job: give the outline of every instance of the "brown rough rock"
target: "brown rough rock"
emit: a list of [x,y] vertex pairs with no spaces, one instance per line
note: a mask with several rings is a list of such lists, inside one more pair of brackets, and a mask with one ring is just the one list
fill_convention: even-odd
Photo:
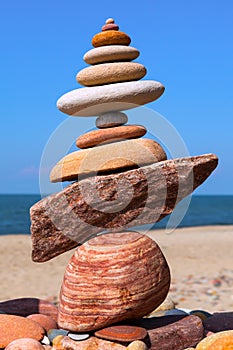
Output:
[[125,33],[120,31],[110,30],[106,31],[104,31],[97,34],[93,37],[92,41],[92,45],[95,47],[97,47],[109,45],[124,45],[128,46],[130,44],[131,40],[129,36]]
[[197,345],[196,350],[232,350],[233,346],[233,330],[228,330],[230,331],[225,331],[214,334],[209,336],[204,339]]
[[[139,225],[156,222],[172,212],[178,202],[192,192],[205,181],[216,167],[219,159],[211,153],[206,155],[169,160],[117,174],[98,176],[73,183],[60,192],[43,199],[34,205],[30,210],[32,239],[32,259],[36,262],[44,262],[75,247],[84,242],[92,236],[104,230],[113,231],[120,230]],[[132,198],[127,197],[132,189]]]
[[213,313],[213,315],[205,319],[203,324],[204,324],[205,329],[209,331],[216,332],[224,331],[229,330],[233,330],[233,312],[220,312],[218,313]]
[[146,324],[142,322],[142,325],[146,328],[149,335],[150,340],[151,350],[155,350],[159,349],[166,350],[183,350],[186,348],[195,346],[203,339],[204,335],[204,328],[201,319],[197,316],[188,316],[180,320],[165,326],[158,326],[158,320],[155,320],[155,324],[153,324],[154,319],[146,319]]
[[58,312],[58,308],[53,304],[45,300],[34,298],[17,298],[19,299],[14,299],[1,302],[0,303],[0,310],[5,312],[8,314],[16,315],[25,317],[29,315],[37,313],[42,314],[49,316],[55,320],[57,323]]
[[98,174],[102,174],[123,171],[127,169],[137,168],[140,166],[159,162],[167,159],[166,154],[160,144],[153,140],[145,138],[126,140],[108,144],[104,144],[99,146],[76,151],[69,154],[62,158],[51,170],[50,177],[51,182],[69,181],[78,180],[83,176],[92,176]]
[[45,332],[41,326],[35,322],[26,318],[18,316],[1,314],[0,317],[0,348],[4,348],[13,341],[22,338],[31,338],[39,341],[42,340]]
[[5,349],[6,350],[44,350],[44,348],[42,344],[36,340],[29,338],[21,338],[23,339],[18,339],[11,342]]
[[166,261],[159,247],[153,240],[146,236],[135,232],[123,232],[119,233],[111,233],[95,237],[77,248],[66,268],[60,295],[58,322],[59,327],[68,330],[78,332],[89,331],[105,327],[111,324],[125,320],[146,315],[163,302],[168,292],[170,285],[170,272]]
[[76,79],[79,84],[89,87],[92,86],[96,86],[124,82],[139,80],[145,76],[147,71],[145,67],[141,64],[133,62],[116,62],[112,63],[104,63],[85,68],[76,75]]
[[82,341],[80,342],[76,342],[71,339],[68,337],[64,337],[63,342],[62,340],[62,345],[65,350],[122,350],[126,349],[126,347],[117,343],[112,342],[100,339],[95,337],[91,337],[87,340]]
[[110,143],[118,141],[125,139],[132,139],[139,138],[145,135],[147,131],[146,128],[140,125],[124,125],[122,126],[112,127],[99,130],[94,130],[84,134],[79,137],[76,141],[76,146],[83,149],[83,148],[87,148],[95,146],[102,143]]

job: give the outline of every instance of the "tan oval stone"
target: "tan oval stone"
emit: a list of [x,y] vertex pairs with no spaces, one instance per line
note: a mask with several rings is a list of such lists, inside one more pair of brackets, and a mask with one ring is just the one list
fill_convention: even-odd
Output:
[[51,182],[68,181],[77,180],[80,175],[89,175],[102,174],[116,171],[123,171],[128,169],[142,166],[148,164],[152,164],[161,161],[166,160],[166,154],[161,146],[153,140],[144,138],[145,139],[137,139],[122,141],[74,152],[69,154],[60,160],[51,171],[50,176]]
[[109,45],[124,45],[128,46],[130,44],[131,40],[129,36],[125,33],[120,31],[110,30],[102,32],[101,32],[95,35],[92,40],[92,45],[95,47],[97,47]]
[[132,341],[134,342],[130,343],[126,349],[127,350],[148,350],[148,348],[146,344],[143,341],[139,340],[135,340],[137,341]]
[[107,63],[99,64],[94,66],[88,67],[82,70],[77,74],[76,79],[79,84],[86,86],[95,86],[116,83],[131,81],[139,80],[146,75],[146,68],[141,64],[133,62],[117,62],[113,63]]
[[96,48],[90,50],[85,54],[83,58],[86,63],[91,65],[110,62],[123,61],[131,61],[135,59],[139,56],[140,53],[136,48],[128,46],[120,45],[112,45],[110,46],[104,46]]
[[42,344],[36,340],[29,338],[21,338],[23,339],[18,339],[11,342],[5,349],[6,350],[44,350],[44,348]]
[[197,345],[196,350],[231,350],[233,347],[233,330],[228,330],[230,331],[225,331],[216,333],[205,338]]
[[95,237],[77,248],[75,252],[67,266],[63,281],[60,297],[58,323],[61,328],[79,332],[95,330],[124,320],[137,317],[141,317],[160,304],[166,297],[170,284],[170,274],[168,265],[159,247],[153,240],[146,236],[135,232],[116,232]]
[[4,348],[13,341],[20,338],[31,338],[40,341],[43,337],[45,332],[43,328],[37,323],[29,319],[20,316],[10,315],[0,314],[0,348]]
[[147,131],[146,128],[140,125],[125,125],[123,126],[122,126],[107,128],[100,130],[94,130],[80,136],[76,141],[76,146],[82,149],[83,149],[95,146],[102,143],[110,143],[122,140],[139,138],[145,135]]
[[57,106],[59,110],[69,115],[76,116],[96,116],[111,111],[120,111],[135,108],[140,105],[144,105],[157,99],[162,95],[165,89],[163,85],[159,82],[147,80],[142,80],[140,81],[136,81],[117,83],[89,88],[89,87],[82,88],[71,91],[62,96],[57,102]]
[[121,112],[109,112],[101,115],[96,119],[96,127],[101,129],[106,128],[120,126],[127,123],[128,122],[128,118],[126,114]]

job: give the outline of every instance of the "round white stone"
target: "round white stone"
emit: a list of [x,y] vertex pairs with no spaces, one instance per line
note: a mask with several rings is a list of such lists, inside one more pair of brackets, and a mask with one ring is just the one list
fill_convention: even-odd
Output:
[[110,45],[108,46],[104,46],[98,47],[88,51],[84,56],[83,58],[85,62],[92,65],[102,63],[121,61],[131,61],[137,58],[140,54],[140,53],[136,48],[128,46],[120,45]]
[[125,82],[92,87],[87,87],[74,90],[63,95],[57,102],[57,106],[60,111],[72,116],[96,116],[111,111],[120,111],[135,108],[141,105],[144,105],[158,99],[163,94],[165,87],[159,82],[148,80],[143,80],[141,81]]
[[68,337],[75,341],[81,341],[89,338],[90,335],[86,333],[73,333],[69,332],[68,335]]

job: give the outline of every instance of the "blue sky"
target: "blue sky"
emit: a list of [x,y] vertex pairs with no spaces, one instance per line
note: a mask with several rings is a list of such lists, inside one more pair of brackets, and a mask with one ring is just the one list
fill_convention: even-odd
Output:
[[[114,17],[121,30],[130,35],[132,40],[131,45],[139,49],[141,54],[137,61],[145,65],[148,72],[146,78],[160,81],[167,87],[164,95],[158,100],[146,106],[160,113],[172,123],[185,141],[191,155],[210,153],[216,153],[220,160],[219,167],[209,179],[196,193],[203,194],[233,194],[233,163],[232,159],[233,143],[233,39],[233,2],[229,0],[199,0],[192,2],[185,0],[105,1],[73,1],[48,0],[32,1],[27,0],[15,1],[8,0],[1,4],[0,20],[1,70],[0,88],[1,120],[1,136],[0,140],[1,154],[0,193],[39,193],[38,169],[45,144],[55,129],[68,117],[57,110],[56,101],[63,93],[79,87],[75,80],[76,73],[86,66],[82,59],[84,53],[91,48],[91,39],[94,34],[99,32],[106,18]],[[83,118],[79,118],[80,130],[85,126]]]

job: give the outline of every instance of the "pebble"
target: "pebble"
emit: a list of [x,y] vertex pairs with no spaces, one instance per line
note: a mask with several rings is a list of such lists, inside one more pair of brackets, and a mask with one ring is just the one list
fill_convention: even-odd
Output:
[[92,40],[92,45],[95,47],[97,47],[109,45],[124,45],[128,46],[130,44],[131,40],[129,36],[125,33],[120,31],[112,30],[108,30],[99,33],[94,36]]
[[71,181],[77,179],[79,175],[102,174],[118,170],[126,170],[136,166],[141,166],[155,163],[161,161],[166,160],[166,155],[162,147],[156,142],[150,139],[141,138],[139,139],[135,139],[117,142],[77,151],[69,154],[63,158],[55,165],[50,174],[50,178],[51,182],[66,181]]
[[147,80],[138,81],[119,83],[93,87],[90,89],[89,87],[77,89],[69,92],[62,96],[57,102],[57,106],[59,110],[69,115],[76,116],[96,116],[111,111],[118,111],[135,108],[153,101],[159,98],[164,93],[164,86],[159,82]]
[[196,350],[228,350],[232,349],[233,343],[233,331],[231,330],[229,331],[225,331],[214,334],[209,336],[205,338],[196,346]]
[[172,299],[168,296],[167,297],[160,306],[153,311],[148,315],[144,318],[150,318],[156,316],[163,316],[166,311],[170,310],[175,309],[175,304]]
[[65,336],[68,334],[68,330],[60,329],[50,329],[47,333],[47,335],[50,341],[52,342],[54,338],[60,335]]
[[95,336],[105,339],[109,340],[125,342],[131,342],[131,341],[144,339],[147,336],[147,332],[145,328],[133,326],[119,325],[115,326],[106,327],[102,329],[95,332]]
[[54,329],[58,328],[57,324],[54,319],[49,316],[41,314],[34,314],[27,316],[27,318],[32,320],[36,322],[42,326],[46,331],[46,332],[50,330],[50,329]]
[[[5,349],[6,350],[44,350],[44,348],[42,344],[36,340],[29,338],[20,338],[22,339],[17,339],[9,343]],[[1,343],[1,339],[0,341]],[[2,337],[2,334],[1,335]]]
[[202,310],[192,310],[191,312],[190,310],[190,315],[194,315],[200,317],[202,321],[206,320],[208,317],[212,316],[211,314],[206,311]]
[[127,123],[128,122],[128,118],[126,114],[121,112],[109,112],[99,116],[96,120],[96,127],[100,129],[115,127],[123,125]]
[[88,339],[81,342],[76,342],[69,338],[70,337],[65,337],[62,342],[64,349],[75,350],[92,350],[96,349],[103,350],[121,350],[126,349],[126,347],[117,343],[112,342],[95,337],[91,337]]
[[43,328],[37,323],[29,319],[23,317],[12,315],[8,315],[0,314],[0,348],[5,348],[11,341],[21,338],[31,338],[40,341],[43,337],[45,332]]
[[135,340],[137,341],[134,341],[128,345],[126,349],[129,350],[148,350],[148,348],[144,342],[139,340]]
[[108,18],[105,22],[105,24],[108,24],[115,23],[114,19],[112,18]]
[[113,45],[109,46],[105,46],[92,49],[85,53],[84,57],[83,58],[86,63],[92,65],[96,64],[112,62],[121,61],[131,61],[137,58],[140,54],[140,52],[136,49],[137,48],[120,45]]
[[110,24],[106,24],[102,27],[102,31],[113,30],[119,31],[117,30],[119,30],[119,26],[114,23],[108,23]]
[[208,331],[217,332],[231,330],[233,330],[233,312],[218,312],[220,313],[215,313],[211,316],[204,320],[204,326]]
[[44,336],[44,337],[41,341],[42,344],[45,345],[50,345],[50,341],[48,337],[46,336]]
[[65,336],[63,335],[58,335],[53,339],[52,344],[54,346],[62,346],[62,342]]
[[117,62],[113,63],[105,63],[92,66],[86,68],[82,70],[77,74],[76,79],[79,84],[86,86],[95,86],[115,83],[135,81],[135,80],[139,80],[146,75],[146,68],[141,64],[133,62]]
[[77,341],[81,341],[89,338],[90,335],[87,333],[73,333],[69,332],[68,335],[68,337],[72,339],[73,340]]
[[83,149],[96,146],[96,145],[100,145],[104,143],[110,143],[123,140],[130,139],[134,139],[139,138],[145,135],[147,131],[146,128],[140,125],[125,125],[127,126],[122,126],[107,128],[99,130],[94,130],[80,136],[78,138],[76,141],[76,146]]

